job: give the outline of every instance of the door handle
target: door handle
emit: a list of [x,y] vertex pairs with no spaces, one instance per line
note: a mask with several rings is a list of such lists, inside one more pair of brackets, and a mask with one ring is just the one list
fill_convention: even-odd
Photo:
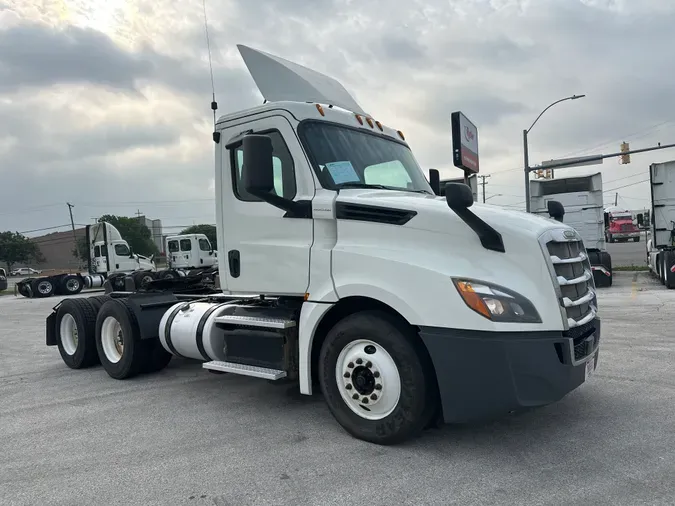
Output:
[[228,253],[228,262],[229,266],[230,274],[233,278],[238,278],[240,274],[240,252],[237,250],[229,250]]

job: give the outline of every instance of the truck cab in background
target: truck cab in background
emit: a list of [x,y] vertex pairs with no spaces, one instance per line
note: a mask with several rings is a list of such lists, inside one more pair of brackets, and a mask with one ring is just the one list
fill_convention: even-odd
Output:
[[0,291],[5,291],[8,287],[8,283],[7,276],[6,272],[4,268],[0,268]]
[[641,231],[635,224],[632,213],[625,210],[614,208],[604,210],[605,237],[605,241],[610,243],[619,242],[626,242],[630,240],[636,242],[640,242]]
[[184,234],[182,235],[169,236],[165,238],[165,247],[167,262],[170,269],[182,270],[189,269],[209,268],[215,266],[218,262],[217,251],[214,250],[210,242],[205,234]]
[[675,288],[675,161],[651,164],[649,170],[650,179],[651,207],[649,211],[650,218],[648,236],[646,247],[647,264],[651,272],[669,289]]
[[586,248],[586,253],[590,262],[596,286],[600,287],[611,286],[613,282],[613,274],[611,256],[605,249],[604,212],[602,181],[602,175],[599,171],[593,175],[551,179],[537,179],[530,181],[530,205],[532,214],[548,215],[548,203],[554,200],[560,202],[564,206],[565,212],[564,222],[575,229],[581,237]]

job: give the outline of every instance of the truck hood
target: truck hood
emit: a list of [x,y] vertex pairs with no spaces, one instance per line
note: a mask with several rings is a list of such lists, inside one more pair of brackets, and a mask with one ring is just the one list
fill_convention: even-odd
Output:
[[[476,234],[448,207],[445,197],[434,196],[426,194],[401,191],[360,189],[341,189],[337,201],[341,202],[377,206],[416,211],[417,215],[404,226],[439,233],[455,233],[463,227],[471,234]],[[494,205],[474,203],[470,210],[475,214],[502,234],[521,237],[526,236],[537,238],[547,230],[554,228],[570,228],[563,224],[550,218],[519,211],[508,210]]]

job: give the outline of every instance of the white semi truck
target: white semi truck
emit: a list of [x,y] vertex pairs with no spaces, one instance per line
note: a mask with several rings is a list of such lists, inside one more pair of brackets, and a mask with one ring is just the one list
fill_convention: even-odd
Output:
[[65,363],[74,370],[100,362],[109,376],[119,380],[163,368],[173,356],[199,360],[207,370],[296,383],[301,393],[309,396],[319,387],[336,421],[353,437],[384,445],[406,440],[435,422],[467,422],[555,402],[584,383],[596,368],[600,338],[600,322],[593,279],[581,237],[573,228],[551,219],[474,203],[470,189],[464,184],[447,184],[444,198],[434,194],[400,130],[387,127],[365,112],[335,79],[242,45],[239,51],[267,103],[220,117],[214,131],[217,230],[219,249],[219,289],[187,294],[182,289],[115,292],[98,299],[72,298],[63,300],[46,319],[46,345],[57,346]]
[[16,283],[16,291],[26,297],[48,297],[54,295],[75,295],[79,293],[85,288],[95,288],[103,286],[106,280],[118,289],[124,289],[124,277],[130,274],[134,276],[139,285],[154,278],[153,273],[157,270],[153,259],[132,252],[127,242],[121,236],[118,230],[111,223],[97,223],[86,227],[85,232],[86,242],[89,246],[88,273],[60,274],[48,276],[30,277]]
[[667,288],[671,289],[675,288],[675,161],[651,164],[649,170],[650,176],[651,202],[649,230],[649,236],[646,242],[646,249],[647,263],[651,272],[656,275]]
[[165,247],[168,269],[159,273],[159,278],[169,278],[193,274],[217,267],[218,262],[217,253],[212,246],[209,240],[205,234],[180,234],[182,235],[167,236],[165,239]]
[[593,274],[595,285],[599,287],[611,286],[613,282],[613,274],[611,257],[605,248],[605,219],[602,184],[602,174],[599,172],[591,175],[565,178],[532,180],[530,184],[530,204],[531,212],[535,214],[546,215],[548,202],[552,200],[558,201],[564,206],[565,214],[564,221],[578,232],[584,243]]

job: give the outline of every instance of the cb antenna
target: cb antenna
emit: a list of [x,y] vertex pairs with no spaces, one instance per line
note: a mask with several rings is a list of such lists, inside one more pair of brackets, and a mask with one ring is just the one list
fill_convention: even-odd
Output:
[[208,25],[208,21],[206,7],[206,0],[202,0],[203,5],[204,23],[209,65],[211,85],[212,89],[212,97],[211,108],[213,112],[213,123],[214,127],[213,136],[214,143],[219,143],[220,134],[216,131],[216,112],[218,108],[215,95],[215,88],[213,71],[212,58]]

